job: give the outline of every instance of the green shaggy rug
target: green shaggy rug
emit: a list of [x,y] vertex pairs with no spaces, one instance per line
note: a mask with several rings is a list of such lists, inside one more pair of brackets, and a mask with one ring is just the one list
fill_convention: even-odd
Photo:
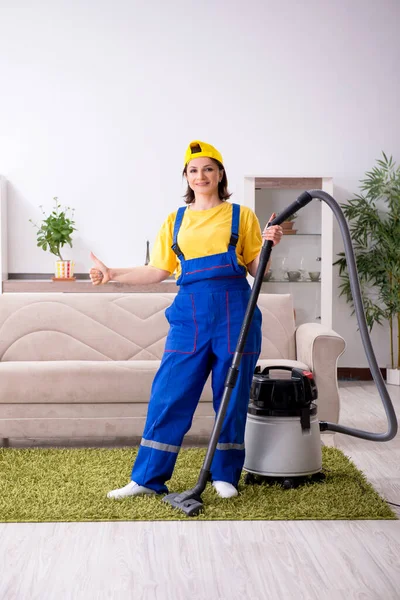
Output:
[[[129,480],[131,467],[136,455],[137,449],[0,449],[0,522],[67,522],[133,520],[188,520],[184,514],[162,502],[160,496],[128,498],[123,500],[113,500],[105,497],[108,490],[125,485]],[[396,519],[395,514],[345,455],[337,449],[323,447],[323,465],[326,475],[324,483],[307,484],[295,489],[285,490],[275,485],[245,485],[242,477],[239,496],[228,500],[220,499],[209,484],[202,497],[206,510],[194,520],[277,520]],[[205,449],[184,449],[180,453],[173,477],[169,484],[170,491],[180,492],[190,488],[195,484],[205,455]]]

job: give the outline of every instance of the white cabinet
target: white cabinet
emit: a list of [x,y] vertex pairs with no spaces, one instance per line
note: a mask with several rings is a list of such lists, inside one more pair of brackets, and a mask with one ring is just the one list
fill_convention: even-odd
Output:
[[6,192],[7,190],[6,179],[0,175],[0,294],[3,290],[3,282],[8,279],[7,252],[7,203]]
[[[272,251],[271,258],[272,262],[270,279],[262,285],[261,293],[292,293],[294,300],[297,325],[307,322],[318,322],[327,327],[332,328],[332,274],[333,252],[333,214],[330,209],[324,202],[315,199],[298,212],[293,227],[294,234],[284,235],[280,244]],[[267,223],[272,213],[278,213],[293,202],[304,190],[321,189],[332,195],[333,191],[332,179],[319,177],[307,178],[255,176],[245,178],[245,186],[244,203],[255,211],[262,227]]]

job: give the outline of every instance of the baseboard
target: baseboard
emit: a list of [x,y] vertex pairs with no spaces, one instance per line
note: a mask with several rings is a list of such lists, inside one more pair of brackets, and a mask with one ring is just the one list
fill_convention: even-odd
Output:
[[[350,381],[355,380],[364,381],[368,381],[373,379],[370,369],[367,367],[362,368],[348,367],[338,367],[338,380]],[[380,368],[381,373],[383,378],[386,379],[386,368]]]

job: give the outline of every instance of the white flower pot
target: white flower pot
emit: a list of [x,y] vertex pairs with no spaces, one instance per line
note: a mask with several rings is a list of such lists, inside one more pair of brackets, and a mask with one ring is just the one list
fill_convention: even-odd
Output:
[[74,269],[75,263],[71,260],[58,260],[55,264],[55,276],[53,279],[58,280],[56,279],[65,280],[71,280],[75,279],[74,274]]
[[388,368],[386,370],[386,383],[390,385],[395,385],[400,386],[400,369],[396,369]]

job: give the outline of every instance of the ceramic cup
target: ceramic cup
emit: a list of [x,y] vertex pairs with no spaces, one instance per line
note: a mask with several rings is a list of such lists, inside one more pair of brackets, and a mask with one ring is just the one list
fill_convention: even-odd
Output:
[[318,282],[320,279],[320,273],[319,271],[317,272],[308,272],[309,276],[311,281]]
[[289,281],[294,282],[299,280],[301,276],[301,272],[297,270],[293,271],[287,271],[287,274]]

